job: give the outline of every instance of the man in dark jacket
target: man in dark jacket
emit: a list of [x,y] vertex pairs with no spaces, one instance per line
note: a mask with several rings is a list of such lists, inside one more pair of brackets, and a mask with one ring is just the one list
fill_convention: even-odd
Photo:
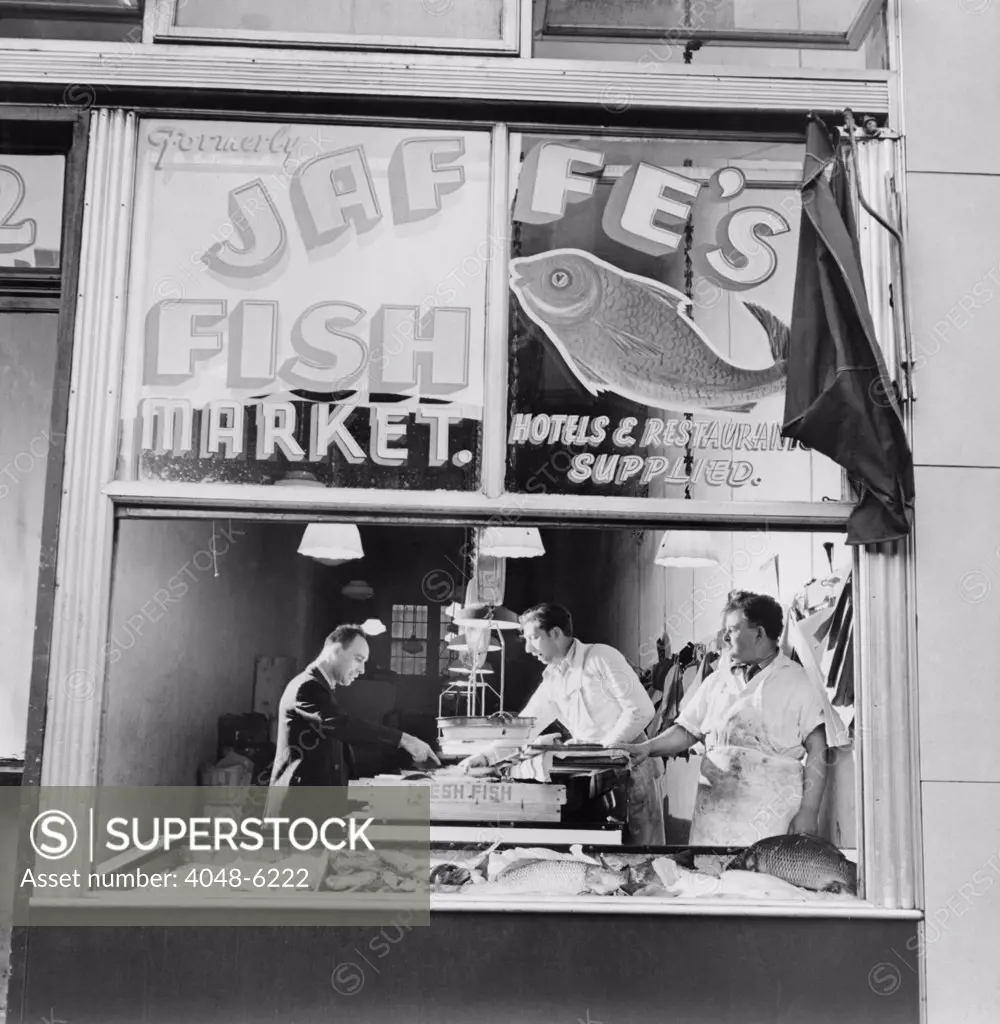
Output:
[[319,656],[286,686],[279,704],[276,751],[267,803],[267,814],[272,817],[289,806],[285,790],[290,787],[344,787],[348,780],[343,748],[343,743],[377,745],[381,744],[406,750],[416,763],[440,762],[430,746],[416,737],[388,727],[367,722],[350,716],[337,703],[334,690],[338,686],[348,686],[364,672],[370,649],[362,626],[340,625],[329,635]]

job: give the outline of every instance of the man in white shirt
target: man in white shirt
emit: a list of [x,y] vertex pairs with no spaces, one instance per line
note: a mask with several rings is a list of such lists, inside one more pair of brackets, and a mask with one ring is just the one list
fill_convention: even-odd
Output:
[[[568,730],[574,742],[600,745],[606,748],[618,748],[643,738],[643,731],[654,716],[654,706],[627,659],[616,649],[606,644],[584,644],[573,636],[572,616],[565,608],[552,604],[542,604],[528,610],[520,618],[526,649],[546,666],[541,683],[521,713],[522,717],[536,719],[529,740],[536,737],[557,719]],[[662,845],[665,841],[661,801],[656,784],[657,762],[646,761],[632,772],[627,815],[630,845]],[[462,763],[465,768],[487,765],[496,759],[496,753],[475,755]]]
[[828,737],[836,743],[836,716],[824,693],[799,666],[778,650],[785,616],[780,604],[769,596],[739,591],[731,595],[725,610],[724,637],[729,650],[720,667],[700,685],[673,725],[652,740],[624,748],[639,756],[675,756],[699,742],[706,744],[689,842],[694,846],[746,846],[766,836],[790,833],[817,833],[820,807],[826,784]]

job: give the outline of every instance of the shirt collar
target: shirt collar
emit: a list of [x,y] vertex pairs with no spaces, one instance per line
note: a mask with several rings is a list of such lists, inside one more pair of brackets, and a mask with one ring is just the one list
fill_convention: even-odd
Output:
[[556,674],[563,675],[577,664],[581,651],[581,646],[575,637],[571,643],[564,656],[560,661],[553,663],[551,668]]
[[759,662],[748,665],[746,664],[737,664],[733,666],[733,672],[738,674],[746,684],[758,674],[773,663],[780,656],[780,650],[767,658]]
[[335,688],[337,684],[331,677],[324,667],[320,663],[316,662],[312,665],[314,670],[323,679],[331,689]]

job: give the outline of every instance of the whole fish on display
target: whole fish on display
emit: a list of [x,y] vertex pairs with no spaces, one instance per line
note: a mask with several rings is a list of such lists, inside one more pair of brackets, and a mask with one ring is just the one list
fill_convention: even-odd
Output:
[[543,330],[579,382],[595,397],[607,390],[646,407],[693,413],[708,411],[738,413],[749,412],[760,400],[784,391],[790,329],[769,311],[750,303],[743,303],[767,333],[774,362],[768,369],[754,370],[736,366],[719,353],[689,317],[687,296],[660,282],[630,274],[580,249],[556,249],[511,260],[511,286],[527,316]]
[[509,892],[529,892],[553,895],[576,895],[586,893],[608,895],[619,889],[627,881],[625,873],[575,860],[520,860],[501,871],[493,880],[472,890],[476,894],[484,894],[491,890]]
[[768,837],[743,850],[727,865],[726,870],[741,870],[768,874],[800,887],[816,891],[857,894],[857,866],[847,859],[837,847],[825,840],[813,835],[794,834]]

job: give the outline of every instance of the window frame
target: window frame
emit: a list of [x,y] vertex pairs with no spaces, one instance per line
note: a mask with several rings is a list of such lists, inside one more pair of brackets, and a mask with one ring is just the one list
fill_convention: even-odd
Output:
[[548,40],[585,40],[589,42],[662,41],[665,36],[675,43],[695,43],[726,46],[832,50],[837,51],[853,51],[862,46],[877,18],[886,8],[886,0],[865,0],[848,28],[843,32],[810,32],[794,30],[686,29],[682,27],[662,29],[644,28],[624,29],[609,31],[599,26],[546,30],[545,21],[550,0],[535,0],[537,8],[536,21],[536,38]]
[[513,57],[519,55],[521,36],[521,0],[502,0],[501,35],[499,40],[422,37],[416,40],[398,36],[322,33],[306,36],[296,32],[184,27],[175,25],[176,15],[185,0],[146,0],[146,23],[148,35],[152,42],[224,45],[233,44],[261,47],[300,47],[306,49],[380,50],[437,53],[464,53]]
[[[198,488],[113,482],[118,428],[117,407],[121,393],[120,364],[125,322],[113,298],[127,288],[129,226],[133,197],[138,117],[127,110],[101,109],[94,114],[85,273],[91,286],[80,294],[78,353],[70,445],[78,473],[62,504],[67,531],[77,538],[72,548],[60,546],[61,580],[49,697],[52,702],[43,777],[47,785],[91,785],[100,749],[99,709],[103,679],[94,678],[94,700],[72,704],[60,683],[97,655],[106,638],[114,519],[121,516],[184,515],[293,518],[327,521],[371,515],[384,522],[396,517],[413,522],[487,522],[513,515],[542,523],[573,516],[580,522],[660,526],[681,522],[718,528],[765,524],[802,529],[841,529],[851,510],[851,503],[713,503],[668,499],[581,499],[548,495],[506,495],[500,490],[505,454],[502,414],[484,434],[484,490],[479,493],[361,491],[328,493],[310,489],[202,485]],[[919,917],[919,839],[914,631],[912,542],[857,552],[859,629],[880,642],[862,653],[862,672],[865,722],[892,721],[895,740],[882,734],[862,758],[864,785],[862,840],[871,905],[848,909],[849,916]],[[698,108],[748,109],[769,76],[743,70],[726,78],[724,95],[705,92],[719,75],[702,68],[689,75],[662,75],[634,96],[640,109],[682,108],[676,87],[682,82],[685,95],[702,95]],[[602,69],[594,62],[521,62],[482,60],[472,74],[499,73],[498,96],[510,99],[516,80],[521,96],[544,74],[565,78],[565,85],[549,97],[555,104],[587,74],[598,77],[579,102],[594,106],[605,82],[623,78],[623,68]],[[829,72],[783,74],[785,91],[763,106],[789,115],[825,104],[813,102],[818,94],[844,97],[861,83],[891,83],[893,73],[845,74],[835,85]],[[504,298],[488,311],[488,330],[504,337],[504,345],[487,344],[487,381],[500,383],[506,361],[507,282],[496,274],[488,294]],[[199,61],[196,47],[177,48],[174,55],[155,53],[151,71],[137,61],[123,74],[131,83],[167,69],[167,88]],[[581,900],[447,908],[637,913],[619,903],[606,908]],[[899,175],[899,149],[891,141],[885,163],[866,170],[866,194],[885,211],[885,174]],[[505,143],[494,148],[494,223],[506,223],[509,173]],[[782,916],[800,911],[754,904],[714,911],[732,914]],[[346,67],[353,55],[305,56],[297,75],[315,66]],[[392,76],[406,58],[388,54],[380,66],[388,69],[390,95],[409,95]],[[278,56],[255,87],[262,93],[272,91],[287,54]],[[870,266],[889,276],[893,269],[861,238]],[[227,50],[235,65],[261,60],[260,50]],[[873,310],[879,331],[892,326],[893,310]],[[243,112],[244,119],[291,120],[300,118]],[[413,90],[427,96],[442,94],[428,80]],[[679,908],[655,913],[706,913],[709,908]],[[349,90],[326,83],[314,91],[332,94]],[[496,123],[498,140],[509,132],[507,123]],[[462,58],[451,58],[450,71],[466,66]],[[816,916],[816,910],[803,906],[802,916]],[[463,88],[459,100],[471,98],[471,88]],[[740,85],[742,98],[728,100]]]

